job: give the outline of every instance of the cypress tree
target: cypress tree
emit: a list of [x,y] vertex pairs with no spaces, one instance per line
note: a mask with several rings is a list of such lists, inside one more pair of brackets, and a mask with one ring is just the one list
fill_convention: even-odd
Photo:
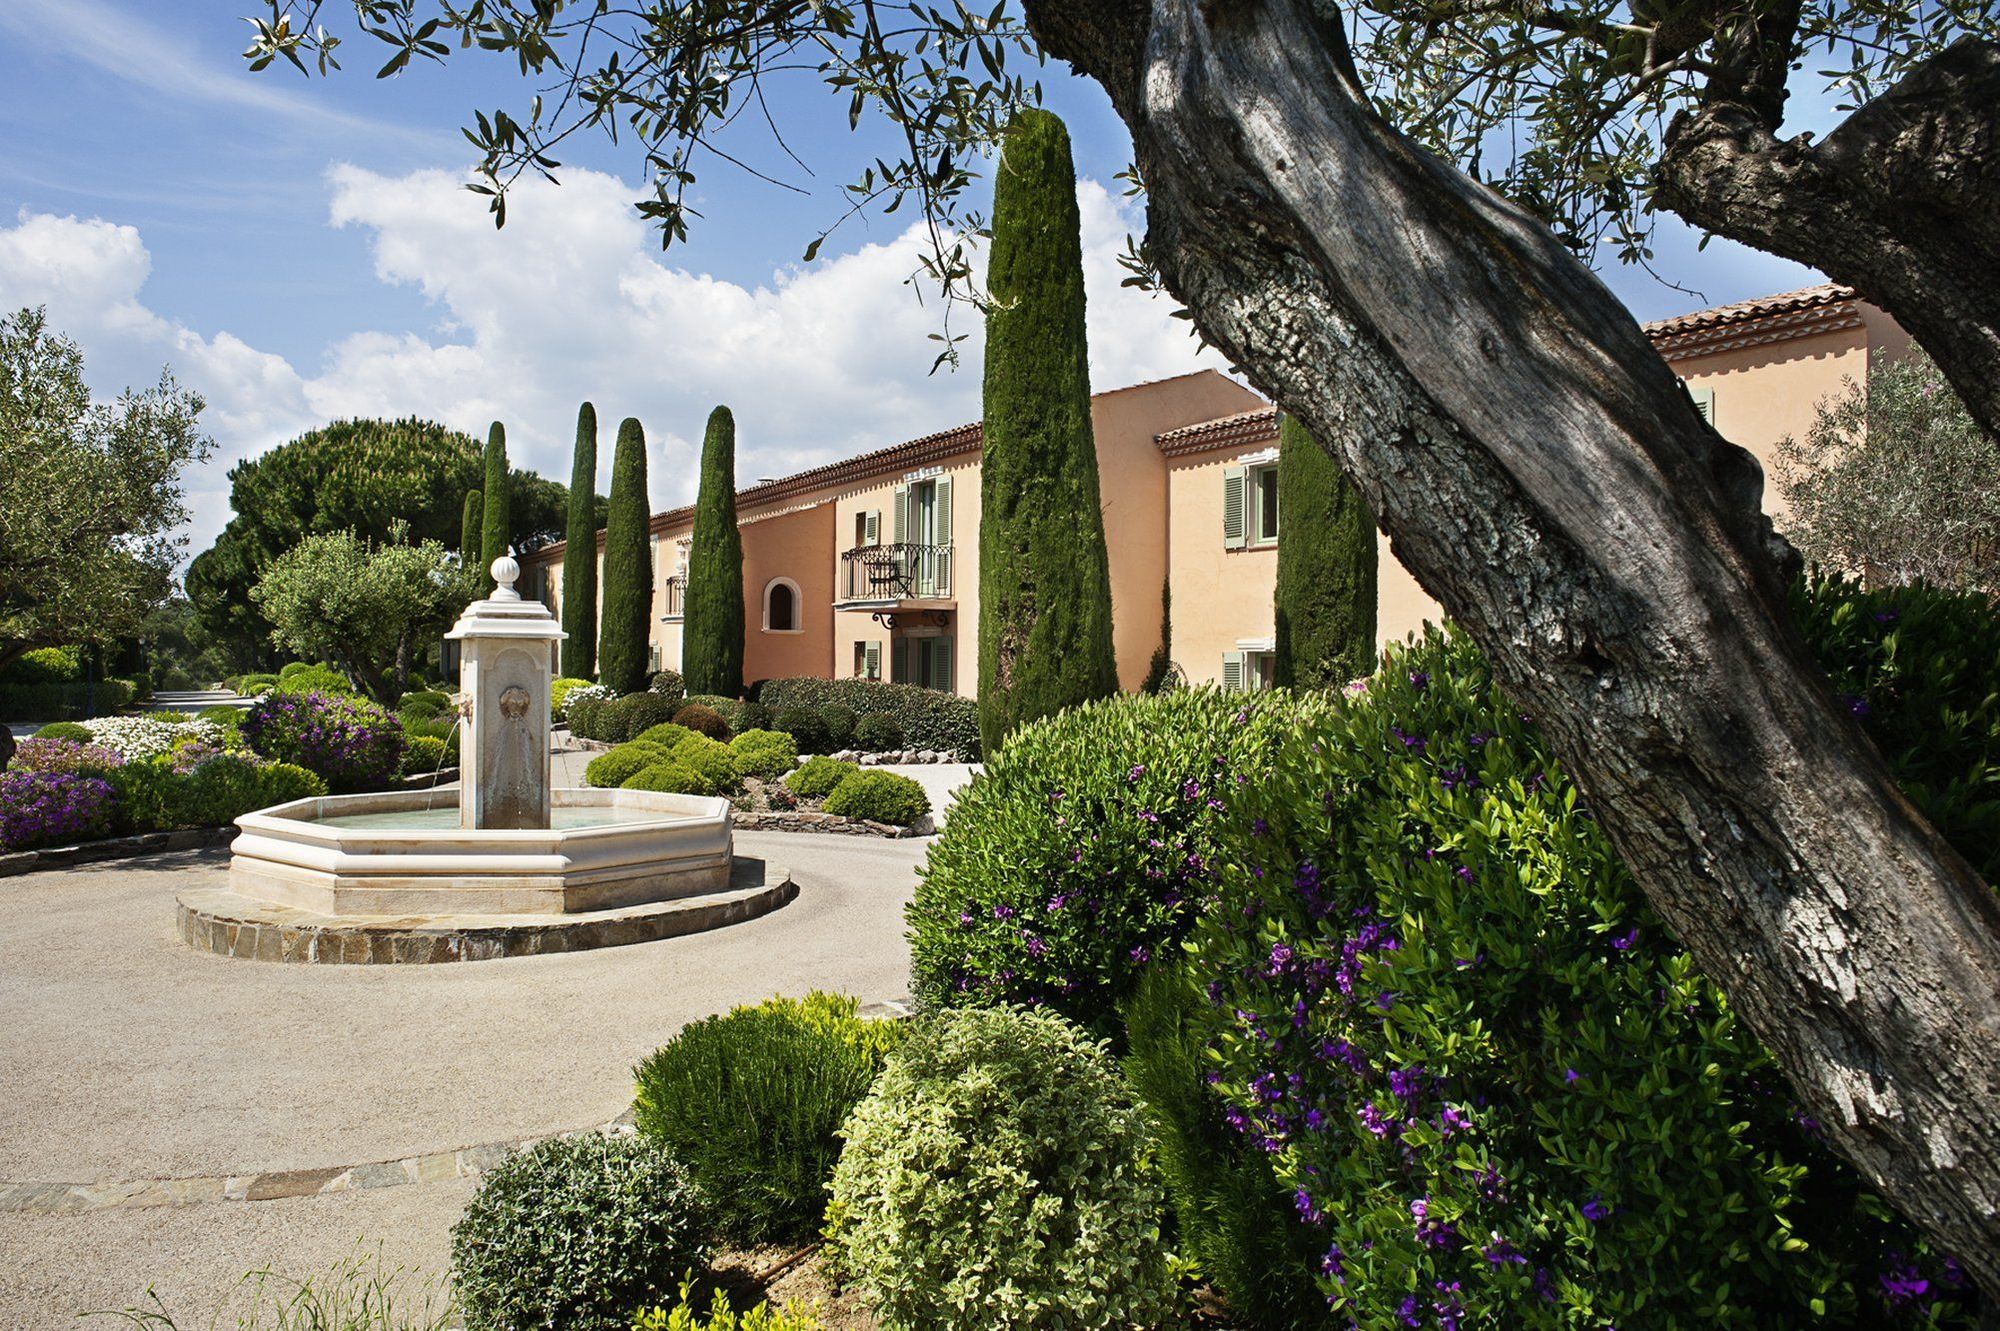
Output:
[[597,422],[593,404],[586,402],[579,408],[568,497],[566,544],[562,578],[563,630],[569,635],[561,649],[561,673],[572,678],[593,678],[596,660],[597,616],[597,552],[594,500],[597,463]]
[[467,492],[463,503],[459,547],[461,559],[468,569],[473,568],[483,551],[482,523],[482,492],[476,488]]
[[735,507],[734,459],[735,431],[732,412],[725,406],[717,406],[707,422],[698,494],[692,528],[684,612],[682,671],[689,694],[710,694],[733,698],[741,696],[745,630],[741,540]]
[[639,421],[629,417],[621,423],[615,448],[605,536],[602,613],[597,661],[600,681],[626,694],[646,688],[652,593],[652,574],[648,540],[650,515],[644,433]]
[[1017,115],[1005,135],[996,177],[988,283],[993,303],[986,322],[980,543],[979,700],[983,746],[992,755],[1009,732],[1024,722],[1117,691],[1109,579],[1090,406],[1079,217],[1069,136],[1060,118],[1043,110],[1027,110]]
[[484,473],[482,527],[482,573],[508,549],[511,539],[510,481],[506,451],[504,426],[496,421],[491,424],[484,456]]
[[1365,501],[1334,460],[1312,438],[1304,426],[1289,416],[1281,418],[1278,471],[1279,539],[1275,613],[1275,683],[1285,687],[1329,688],[1372,673],[1376,659],[1377,539],[1375,523]]

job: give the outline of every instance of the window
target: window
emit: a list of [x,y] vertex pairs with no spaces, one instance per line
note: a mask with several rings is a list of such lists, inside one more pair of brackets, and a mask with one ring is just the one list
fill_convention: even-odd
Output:
[[1260,691],[1275,688],[1275,652],[1267,649],[1224,653],[1221,683],[1224,691]]
[[1705,423],[1715,426],[1715,390],[1711,388],[1694,388],[1685,380],[1681,380],[1682,384]]
[[788,578],[779,577],[767,583],[764,593],[763,628],[765,632],[782,633],[798,633],[803,631],[800,621],[800,594],[796,583]]
[[955,692],[953,640],[947,636],[917,638],[909,637],[894,639],[892,643],[892,680],[947,692]]
[[879,510],[857,511],[855,515],[854,548],[870,547],[880,544],[880,524],[881,514]]
[[1280,522],[1277,467],[1275,460],[1229,467],[1224,474],[1224,532],[1226,548],[1239,549],[1274,545],[1278,539]]
[[862,679],[877,680],[881,679],[881,660],[880,643],[876,641],[855,641],[854,646],[854,677]]

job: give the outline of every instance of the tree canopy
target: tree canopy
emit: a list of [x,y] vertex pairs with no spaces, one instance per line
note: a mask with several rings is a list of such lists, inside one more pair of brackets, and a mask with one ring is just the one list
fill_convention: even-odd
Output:
[[25,309],[0,319],[0,667],[35,647],[80,643],[106,644],[128,633],[172,590],[174,566],[186,539],[175,531],[186,519],[182,474],[187,465],[205,460],[212,444],[198,429],[203,399],[179,387],[168,371],[152,389],[124,392],[115,404],[94,403],[85,379],[83,356],[74,342],[48,329],[44,311]]

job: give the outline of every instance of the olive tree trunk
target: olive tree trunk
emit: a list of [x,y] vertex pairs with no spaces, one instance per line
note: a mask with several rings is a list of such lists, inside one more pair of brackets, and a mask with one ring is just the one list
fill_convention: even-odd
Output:
[[1899,794],[1879,757],[1833,701],[1783,608],[1790,553],[1762,516],[1759,467],[1704,425],[1677,381],[1612,294],[1531,217],[1394,133],[1367,105],[1338,29],[1305,0],[1029,0],[1028,13],[1043,44],[1104,84],[1131,131],[1149,198],[1148,248],[1204,333],[1340,457],[1408,567],[1489,654],[1503,687],[1539,720],[1656,908],[1775,1054],[1838,1148],[1990,1292],[2000,1289],[2000,902]]

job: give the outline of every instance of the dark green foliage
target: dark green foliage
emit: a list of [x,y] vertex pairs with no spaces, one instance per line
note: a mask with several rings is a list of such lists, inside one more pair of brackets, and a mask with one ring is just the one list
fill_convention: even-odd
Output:
[[598,662],[600,681],[626,695],[646,688],[653,584],[648,538],[650,518],[646,449],[642,427],[636,419],[628,418],[621,423],[614,455],[610,503],[605,532],[602,608]]
[[1117,691],[1109,579],[1090,406],[1081,250],[1075,176],[1067,130],[1056,115],[1033,108],[1019,112],[1007,131],[997,166],[988,283],[993,302],[987,314],[981,474],[979,672],[980,727],[986,753],[996,753],[1003,738],[1022,723]]
[[708,1215],[684,1167],[645,1136],[615,1138],[591,1134],[547,1139],[511,1154],[489,1173],[451,1232],[453,1280],[469,1331],[625,1331],[635,1308],[668,1298],[686,1273],[702,1266]]
[[862,771],[858,765],[824,756],[816,756],[808,759],[784,778],[785,785],[802,798],[819,799],[828,795],[848,777]]
[[861,717],[877,712],[891,716],[903,730],[909,746],[957,755],[961,761],[979,761],[981,754],[978,705],[970,698],[907,684],[847,678],[833,680],[803,677],[768,680],[761,688],[757,699],[772,709],[795,705],[816,708],[836,703],[852,708]]
[[457,548],[464,565],[474,577],[486,576],[479,563],[483,545],[483,499],[481,490],[475,489],[467,492],[462,506],[459,544]]
[[587,696],[567,700],[565,707],[565,719],[572,734],[578,738],[604,740],[603,723],[607,710],[617,700]]
[[398,713],[407,714],[414,712],[433,717],[445,714],[451,710],[451,695],[439,690],[419,689],[406,692],[396,701]]
[[802,706],[787,706],[775,709],[772,718],[772,727],[793,737],[802,751],[810,753],[825,753],[828,749],[826,729],[819,709]]
[[1801,1118],[1774,1063],[1664,929],[1531,723],[1494,688],[1485,662],[1469,642],[1435,633],[1391,658],[1360,696],[1301,715],[1283,730],[1269,771],[1234,794],[1221,837],[1219,903],[1190,936],[1191,981],[1209,996],[1192,1010],[1226,1116],[1266,1156],[1334,1259],[1318,1281],[1339,1320],[1388,1331],[1410,1291],[1449,1290],[1466,1326],[1730,1328],[1892,1325],[1880,1279],[1908,1255],[1929,1279],[1941,1325],[1962,1324],[1942,1267]]
[[1843,577],[1814,578],[1795,586],[1792,601],[1801,629],[1840,698],[1884,756],[1897,782],[1929,821],[1991,884],[2000,884],[2000,618],[1983,595],[1915,585],[1868,591]]
[[689,692],[737,697],[743,693],[742,671],[745,631],[741,538],[735,508],[735,426],[730,409],[718,405],[709,418],[703,448],[701,473],[692,530],[683,632],[683,670]]
[[563,629],[568,635],[561,648],[561,675],[590,679],[596,671],[597,623],[597,514],[593,500],[597,465],[597,421],[593,404],[586,402],[579,407],[570,481],[562,580]]
[[722,714],[736,732],[773,728],[773,710],[761,703],[752,701],[738,704],[733,713],[726,711]]
[[1377,538],[1375,523],[1362,497],[1335,462],[1294,417],[1281,417],[1278,471],[1279,539],[1275,611],[1275,682],[1282,687],[1327,688],[1371,674],[1376,664]]
[[233,685],[237,692],[246,696],[253,696],[269,690],[278,682],[278,675],[270,673],[252,673],[241,676]]
[[1163,580],[1161,596],[1162,608],[1161,639],[1149,663],[1147,674],[1140,687],[1141,692],[1150,694],[1162,691],[1168,684],[1174,672],[1171,656],[1171,580]]
[[825,799],[822,810],[829,814],[898,826],[910,826],[930,811],[928,795],[918,782],[901,774],[879,770],[863,769],[845,776]]
[[288,762],[261,763],[238,754],[221,754],[200,763],[191,770],[177,770],[171,757],[125,763],[102,774],[115,793],[114,828],[120,834],[141,833],[226,825],[244,813],[329,792],[326,783],[310,771]]
[[854,746],[863,752],[876,753],[900,750],[905,747],[906,739],[902,728],[893,716],[882,712],[872,712],[860,717],[855,726],[853,737]]
[[685,681],[679,672],[667,668],[653,673],[649,685],[649,690],[670,698],[680,698],[686,695]]
[[1317,1230],[1300,1223],[1292,1195],[1281,1186],[1265,1157],[1225,1124],[1219,1099],[1205,1093],[1203,1078],[1209,1067],[1197,1014],[1202,1000],[1182,969],[1169,965],[1148,969],[1122,1010],[1130,1048],[1123,1064],[1126,1078],[1145,1107],[1153,1137],[1156,1161],[1179,1232],[1176,1252],[1222,1294],[1236,1320],[1256,1331],[1306,1331],[1326,1326],[1325,1299],[1313,1281],[1325,1244],[1313,1241]]
[[651,728],[676,719],[677,704],[672,700],[647,692],[639,692],[622,697],[607,704],[599,715],[597,726],[599,733],[591,737],[614,743],[624,743]]
[[672,720],[679,725],[718,741],[726,741],[732,736],[732,728],[716,710],[700,702],[690,702],[679,706],[672,714]]
[[485,449],[482,494],[482,545],[480,574],[487,577],[493,562],[507,553],[512,542],[511,501],[504,426],[496,420],[491,424]]
[[863,1022],[854,999],[815,992],[803,1000],[775,999],[691,1024],[638,1067],[635,1121],[640,1131],[686,1162],[691,1176],[712,1202],[726,1237],[745,1242],[806,1239],[815,1233],[824,1210],[829,1178],[840,1151],[838,1128],[869,1088],[898,1032],[895,1022]]
[[71,719],[112,714],[131,704],[138,695],[133,680],[101,679],[95,682],[9,685],[0,683],[0,717],[18,720],[37,720],[47,718]]
[[839,750],[847,748],[853,740],[857,717],[853,709],[841,704],[829,704],[819,709],[819,716],[825,742],[829,750]]
[[1106,1036],[1119,1034],[1118,1007],[1151,961],[1168,956],[1193,926],[1203,900],[1214,893],[1220,830],[1236,792],[1269,773],[1274,739],[1294,707],[1290,695],[1196,689],[1102,700],[1024,726],[959,796],[929,853],[906,917],[911,941],[913,994],[931,1006],[1044,1003]]

